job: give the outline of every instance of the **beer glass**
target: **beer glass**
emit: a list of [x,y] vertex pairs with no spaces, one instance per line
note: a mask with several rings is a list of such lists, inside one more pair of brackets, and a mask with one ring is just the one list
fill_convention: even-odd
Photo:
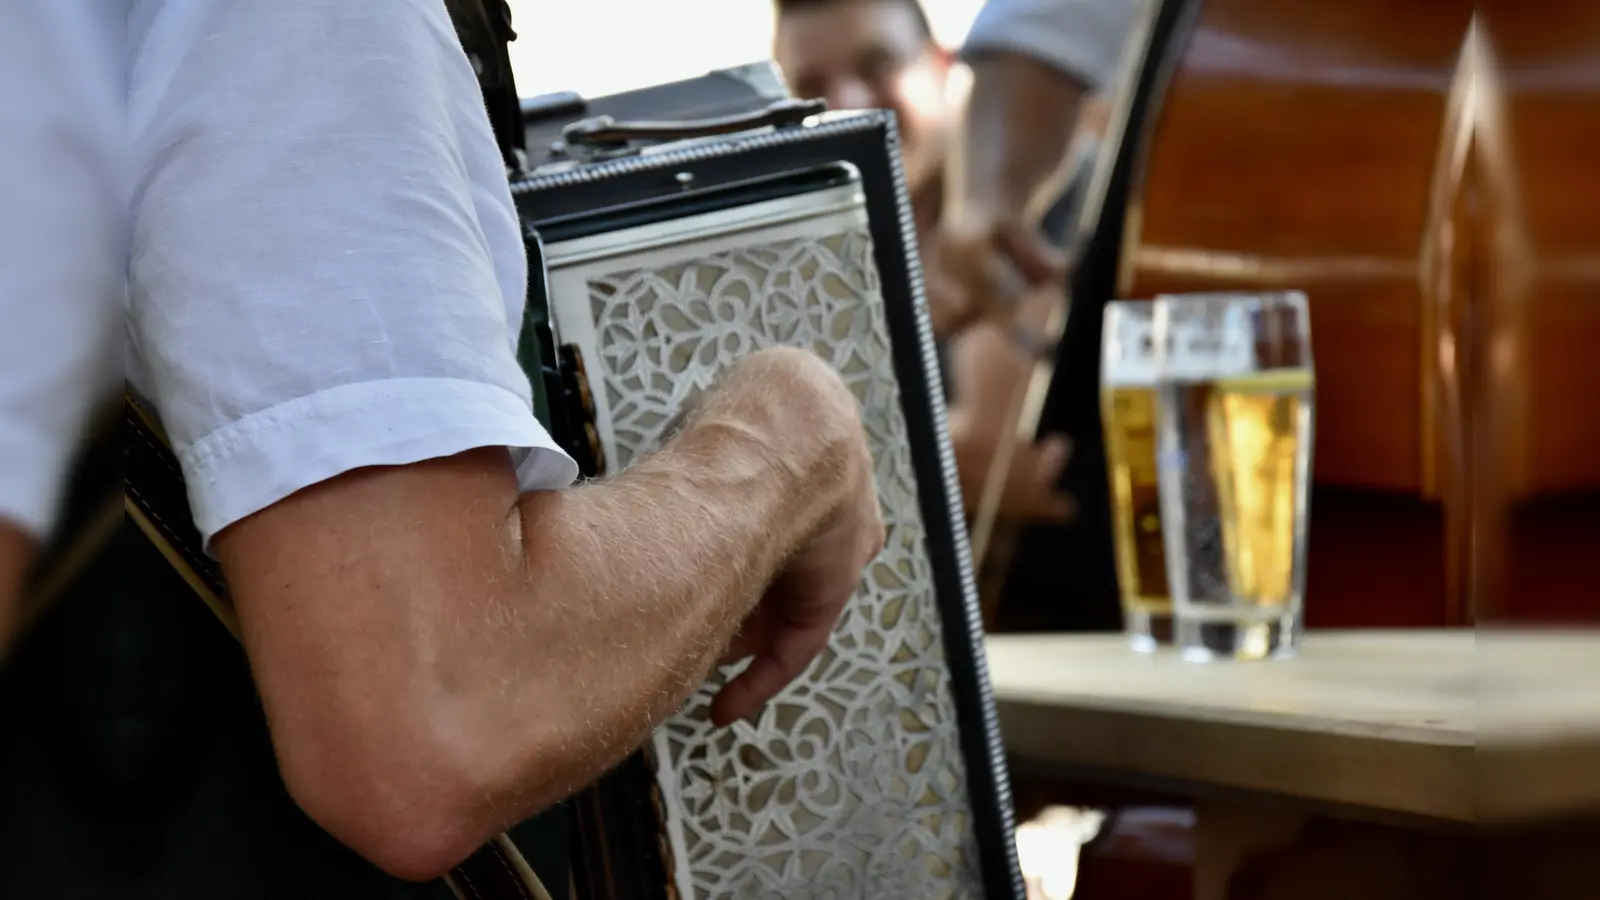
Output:
[[1157,358],[1160,496],[1170,585],[1174,602],[1176,642],[1182,656],[1192,660],[1280,658],[1296,654],[1301,636],[1315,385],[1306,297],[1298,292],[1257,294],[1201,294],[1157,296],[1151,332]]
[[1146,653],[1172,640],[1172,606],[1168,588],[1157,469],[1156,396],[1157,359],[1153,341],[1153,304],[1149,301],[1118,300],[1106,306],[1102,337],[1101,412],[1111,497],[1114,555],[1125,628],[1131,647]]

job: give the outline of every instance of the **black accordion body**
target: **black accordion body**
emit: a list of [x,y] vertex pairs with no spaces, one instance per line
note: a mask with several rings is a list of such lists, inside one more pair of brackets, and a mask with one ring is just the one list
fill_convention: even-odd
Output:
[[[529,103],[529,156],[543,163],[512,184],[531,258],[530,311],[523,350],[540,358],[552,429],[589,476],[615,473],[659,445],[686,404],[742,353],[777,344],[809,348],[838,369],[861,403],[889,537],[820,659],[755,720],[716,730],[708,722],[708,684],[623,767],[574,801],[574,872],[579,896],[902,900],[1023,898],[1001,739],[987,679],[980,620],[933,341],[892,115],[876,112],[830,113],[760,86],[780,83],[762,66],[653,89],[676,116],[624,123],[558,99]],[[730,81],[755,85],[743,100],[716,95]]]

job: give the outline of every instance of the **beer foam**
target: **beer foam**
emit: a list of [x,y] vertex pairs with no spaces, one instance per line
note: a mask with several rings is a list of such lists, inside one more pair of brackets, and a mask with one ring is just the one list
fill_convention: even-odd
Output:
[[1102,359],[1102,382],[1108,386],[1150,386],[1156,383],[1159,372],[1157,355],[1155,351],[1153,321],[1149,316],[1125,311],[1107,317],[1108,332]]
[[1196,381],[1247,374],[1257,370],[1258,362],[1250,316],[1252,311],[1247,304],[1229,306],[1223,313],[1222,322],[1216,323],[1166,316],[1166,344],[1157,355],[1156,365],[1159,375],[1165,379],[1183,381]]

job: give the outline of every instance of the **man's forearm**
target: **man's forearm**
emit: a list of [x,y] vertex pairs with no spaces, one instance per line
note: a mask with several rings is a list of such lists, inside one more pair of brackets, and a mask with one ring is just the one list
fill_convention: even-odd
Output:
[[[768,409],[768,423],[754,424],[758,411],[714,408],[697,417],[665,451],[643,461],[613,482],[567,492],[526,496],[521,504],[530,594],[543,599],[521,609],[530,639],[542,634],[565,634],[572,656],[563,667],[546,670],[555,683],[530,687],[560,704],[551,717],[566,732],[543,735],[554,744],[512,779],[511,792],[533,786],[522,800],[531,808],[543,806],[591,781],[644,738],[651,727],[676,710],[705,676],[782,562],[838,502],[839,486],[830,476],[827,450],[778,445],[773,438],[785,432]],[[553,758],[572,761],[574,768],[556,778],[539,768]],[[584,609],[571,609],[562,598],[583,598]],[[588,672],[585,683],[572,684],[568,673]],[[795,400],[773,395],[774,406]],[[519,743],[514,735],[505,735],[507,746]]]
[[1061,164],[1075,129],[1079,104],[1085,91],[1081,84],[1056,68],[1017,53],[996,52],[972,60],[973,84],[949,162],[951,216],[961,216],[965,207],[982,207],[1015,214],[1028,206],[1035,193]]
[[480,451],[412,466],[351,473],[294,496],[217,537],[286,781],[299,803],[325,828],[388,871],[404,877],[430,878],[492,834],[580,787],[624,756],[701,680],[756,598],[794,548],[817,529],[843,492],[832,470],[840,430],[837,404],[854,401],[808,389],[784,394],[782,373],[763,379],[771,391],[718,392],[670,445],[606,483],[519,497],[504,451]]

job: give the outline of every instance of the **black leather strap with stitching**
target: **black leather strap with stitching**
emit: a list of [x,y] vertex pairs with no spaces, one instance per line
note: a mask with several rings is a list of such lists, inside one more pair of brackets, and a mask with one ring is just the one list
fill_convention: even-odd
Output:
[[158,533],[163,552],[176,552],[192,574],[217,597],[227,597],[220,567],[202,549],[200,536],[191,518],[186,488],[178,461],[140,404],[130,396],[125,399],[124,437],[124,490],[132,513],[141,514],[150,526],[140,525],[148,533],[151,527]]

